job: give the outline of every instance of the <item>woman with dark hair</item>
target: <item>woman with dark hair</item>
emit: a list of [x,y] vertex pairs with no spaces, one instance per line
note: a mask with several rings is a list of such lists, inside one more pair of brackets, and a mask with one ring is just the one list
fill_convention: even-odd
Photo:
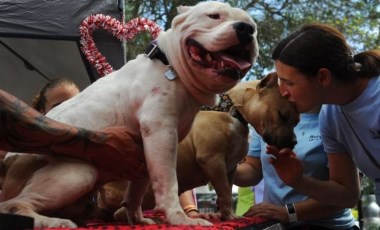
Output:
[[[290,186],[286,185],[277,174],[275,168],[267,161],[271,156],[266,153],[266,142],[255,132],[253,132],[250,139],[249,150],[247,155],[245,161],[238,165],[234,179],[234,183],[239,186],[249,186],[256,185],[261,179],[264,183],[264,188],[263,201],[252,206],[243,216],[260,216],[269,219],[276,220],[282,223],[286,229],[297,230],[312,229],[325,230],[331,229],[351,230],[358,229],[350,209],[332,205],[328,203],[319,202],[314,199]],[[305,168],[303,174],[319,180],[329,180],[329,170],[328,157],[326,153],[323,149],[319,127],[319,118],[320,106],[317,107],[300,114],[300,120],[294,129],[297,139],[297,143],[293,149],[297,154],[297,158]]]
[[272,146],[268,146],[267,153],[275,155],[270,160],[283,181],[297,190],[321,202],[341,207],[352,207],[357,204],[360,193],[360,186],[357,168],[369,177],[376,181],[376,191],[377,201],[380,205],[380,63],[380,50],[372,50],[354,54],[343,34],[333,27],[323,24],[309,24],[294,32],[280,42],[275,48],[272,55],[279,78],[280,90],[283,96],[287,98],[296,105],[297,109],[302,113],[318,105],[323,105],[320,114],[320,128],[324,149],[328,153],[329,171],[329,180],[323,181],[303,175],[303,167],[295,153],[288,149],[279,150]]

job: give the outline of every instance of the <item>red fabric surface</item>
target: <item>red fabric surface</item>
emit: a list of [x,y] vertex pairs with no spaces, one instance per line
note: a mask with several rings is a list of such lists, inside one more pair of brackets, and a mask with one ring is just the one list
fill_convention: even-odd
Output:
[[[230,230],[237,229],[253,225],[262,223],[266,221],[265,219],[257,217],[246,217],[227,221],[211,221],[215,225],[211,226],[200,226],[178,225],[161,224],[149,225],[137,225],[131,226],[121,223],[95,223],[89,224],[85,227],[80,227],[76,230],[132,230],[130,229],[139,230],[151,230],[155,229],[176,230],[219,230],[221,229],[226,230]],[[72,229],[66,228],[45,228],[45,230],[70,230]],[[159,216],[155,218],[160,218]]]

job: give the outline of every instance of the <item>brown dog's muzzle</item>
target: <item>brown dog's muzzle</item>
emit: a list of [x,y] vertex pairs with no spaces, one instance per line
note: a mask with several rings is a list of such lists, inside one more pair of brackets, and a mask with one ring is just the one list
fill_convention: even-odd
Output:
[[295,134],[288,135],[286,134],[277,136],[272,134],[269,132],[263,132],[262,139],[263,137],[264,142],[268,144],[269,145],[274,146],[280,149],[287,148],[291,148],[292,150],[297,143]]

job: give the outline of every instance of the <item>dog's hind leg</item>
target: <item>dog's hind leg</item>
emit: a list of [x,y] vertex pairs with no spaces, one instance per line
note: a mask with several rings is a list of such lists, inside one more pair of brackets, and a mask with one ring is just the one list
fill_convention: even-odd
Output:
[[35,227],[74,227],[77,225],[70,220],[57,218],[50,218],[41,214],[55,211],[74,203],[80,198],[92,190],[96,182],[98,174],[96,169],[91,165],[76,159],[61,158],[58,160],[53,159],[49,159],[49,164],[35,172],[22,190],[19,195],[0,204],[0,212],[29,216],[34,218]]
[[75,223],[70,220],[66,219],[57,218],[53,218],[41,215],[36,212],[34,207],[27,201],[20,200],[19,198],[13,198],[15,199],[8,200],[4,202],[0,203],[0,213],[9,213],[23,216],[27,216],[33,218],[34,220],[34,227],[40,228],[49,227],[57,227],[72,228],[76,228],[77,226]]

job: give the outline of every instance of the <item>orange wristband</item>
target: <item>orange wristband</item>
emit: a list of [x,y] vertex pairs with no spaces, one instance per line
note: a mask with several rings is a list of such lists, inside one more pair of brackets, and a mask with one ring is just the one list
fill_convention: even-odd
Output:
[[192,211],[195,211],[199,213],[199,212],[195,205],[187,205],[189,206],[185,206],[183,209],[185,213],[186,214],[187,214]]

